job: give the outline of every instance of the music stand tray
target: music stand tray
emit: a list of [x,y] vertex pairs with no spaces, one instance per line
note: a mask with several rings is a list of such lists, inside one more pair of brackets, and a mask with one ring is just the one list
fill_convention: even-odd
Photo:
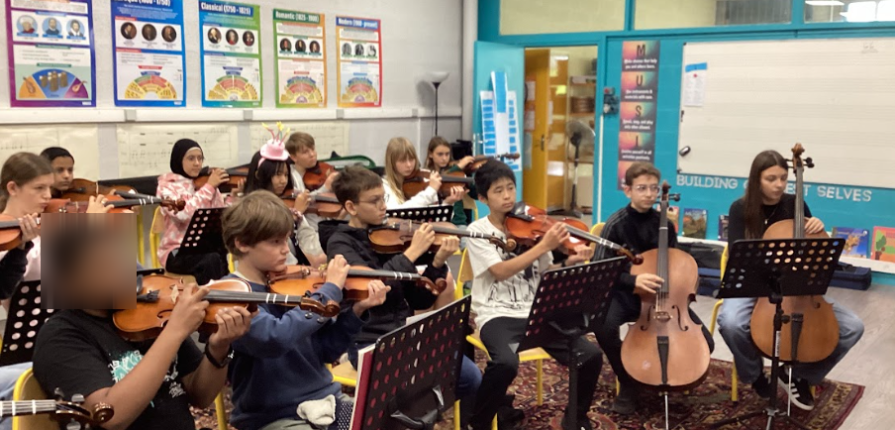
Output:
[[351,430],[384,430],[413,429],[432,430],[440,412],[456,400],[455,392],[459,375],[472,297],[468,296],[420,320],[380,337],[375,344],[372,354],[372,363],[360,371],[353,420]]
[[221,218],[224,208],[209,208],[207,209],[197,209],[191,219],[180,246],[179,252],[194,254],[219,253],[225,246],[223,242]]
[[[780,360],[779,355],[780,333],[784,322],[793,322],[792,342],[797,345],[801,322],[801,315],[783,315],[782,299],[789,296],[824,295],[836,269],[844,246],[844,240],[835,238],[741,240],[732,244],[729,249],[729,256],[718,298],[754,298],[767,297],[776,307],[774,318],[775,347],[771,359],[771,384],[776,388]],[[782,418],[790,424],[803,429],[807,428],[778,409],[776,389],[766,409],[723,420],[713,424],[712,429],[765,414],[768,418],[766,429],[772,429],[775,418]]]
[[445,206],[435,206],[408,208],[387,210],[387,217],[394,218],[404,219],[421,222],[450,222],[453,215],[453,206],[443,205]]
[[577,354],[575,347],[577,340],[588,331],[592,320],[603,322],[611,302],[612,288],[625,266],[625,257],[617,257],[586,264],[547,271],[543,274],[530,311],[525,335],[518,348],[518,352],[555,342],[557,333],[561,334],[569,343],[569,395],[568,414],[573,417],[577,417],[577,375],[579,363],[575,361]]
[[0,366],[6,366],[31,361],[38,332],[45,322],[56,311],[52,309],[47,309],[42,305],[41,292],[41,280],[22,281],[10,299],[10,306],[7,317],[0,356]]

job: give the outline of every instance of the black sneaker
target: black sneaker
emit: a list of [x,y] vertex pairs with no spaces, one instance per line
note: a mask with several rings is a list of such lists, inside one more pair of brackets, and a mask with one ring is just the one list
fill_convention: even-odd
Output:
[[791,398],[791,402],[798,408],[806,411],[810,411],[814,409],[814,398],[811,392],[809,383],[803,379],[796,377],[793,378],[793,383],[789,383],[789,375],[782,366],[779,373],[778,383],[787,393],[787,397]]
[[524,410],[506,406],[503,406],[498,409],[497,415],[498,427],[499,430],[506,430],[521,429],[525,418]]
[[622,386],[620,392],[615,399],[612,406],[612,411],[621,415],[629,415],[635,412],[637,407],[639,392],[638,388]]
[[593,430],[592,426],[589,419],[577,420],[577,424],[571,424],[570,421],[571,421],[570,417],[567,413],[563,418],[561,425],[563,430]]
[[767,399],[774,393],[774,386],[770,382],[769,378],[763,372],[756,381],[751,384],[753,389],[759,397]]

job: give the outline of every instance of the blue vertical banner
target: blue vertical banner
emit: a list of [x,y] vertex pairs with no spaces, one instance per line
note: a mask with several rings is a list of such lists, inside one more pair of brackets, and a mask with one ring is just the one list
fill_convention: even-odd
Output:
[[114,65],[115,106],[182,107],[186,105],[186,79],[184,37],[183,0],[112,0],[111,6]]
[[202,69],[202,106],[207,107],[240,107],[245,108],[260,107],[262,102],[262,75],[260,41],[260,6],[229,2],[199,0],[200,50]]
[[26,1],[6,0],[6,22],[8,51],[10,102],[12,107],[95,107],[95,66],[93,22],[90,0],[30,0]]
[[[517,110],[517,96],[515,91],[508,89],[506,72],[494,71],[491,75],[491,84],[493,91],[480,91],[480,98],[482,117],[482,133],[483,155],[495,156],[503,154],[520,152],[520,137]],[[521,163],[519,159],[504,161],[516,172],[521,172]]]

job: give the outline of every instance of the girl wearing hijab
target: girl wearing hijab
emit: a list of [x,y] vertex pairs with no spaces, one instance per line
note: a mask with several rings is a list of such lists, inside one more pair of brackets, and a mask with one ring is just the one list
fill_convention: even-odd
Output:
[[160,210],[164,223],[164,230],[158,250],[158,257],[162,267],[171,272],[181,274],[188,274],[195,277],[199,285],[203,285],[214,279],[218,279],[228,274],[228,267],[224,250],[207,254],[179,253],[179,248],[193,215],[197,209],[220,208],[225,206],[225,201],[217,187],[230,179],[226,171],[221,169],[213,169],[210,173],[207,183],[197,190],[192,181],[202,173],[204,161],[203,151],[197,142],[189,139],[181,139],[174,144],[170,161],[171,173],[161,175],[158,179],[157,197],[166,199],[185,201],[185,208],[179,212],[163,207]]

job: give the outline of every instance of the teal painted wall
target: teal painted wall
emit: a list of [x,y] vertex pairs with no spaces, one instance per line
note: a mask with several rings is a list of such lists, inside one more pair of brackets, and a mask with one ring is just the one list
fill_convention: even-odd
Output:
[[[726,214],[731,203],[743,195],[746,172],[733,172],[734,178],[676,175],[683,48],[685,43],[733,40],[788,40],[806,38],[895,37],[895,23],[841,23],[807,24],[800,22],[803,12],[801,0],[793,1],[793,16],[797,22],[786,24],[663,30],[632,30],[634,0],[628,0],[627,31],[608,32],[499,36],[499,0],[479,0],[479,39],[519,46],[542,46],[599,45],[598,94],[607,86],[618,89],[620,85],[622,43],[627,40],[660,40],[661,47],[655,163],[682,198],[678,205],[682,208],[699,208],[708,210],[708,238],[717,239],[718,215]],[[806,172],[807,193],[806,200],[815,215],[822,219],[829,228],[836,226],[860,227],[870,230],[877,225],[895,227],[895,189],[842,186],[811,183],[811,170]],[[601,181],[594,186],[594,203],[598,198],[598,187],[602,187],[602,212],[594,215],[595,221],[604,220],[614,211],[628,203],[624,194],[616,188],[619,124],[617,115],[604,117],[603,129],[596,132],[603,134],[603,169]],[[895,275],[876,273],[873,282],[895,285]],[[815,160],[818,170],[836,160]],[[705,187],[709,181],[721,182],[723,186]],[[856,188],[860,201],[851,200]],[[810,157],[810,142],[803,142],[808,150]],[[895,188],[895,172],[885,172],[892,175]]]

